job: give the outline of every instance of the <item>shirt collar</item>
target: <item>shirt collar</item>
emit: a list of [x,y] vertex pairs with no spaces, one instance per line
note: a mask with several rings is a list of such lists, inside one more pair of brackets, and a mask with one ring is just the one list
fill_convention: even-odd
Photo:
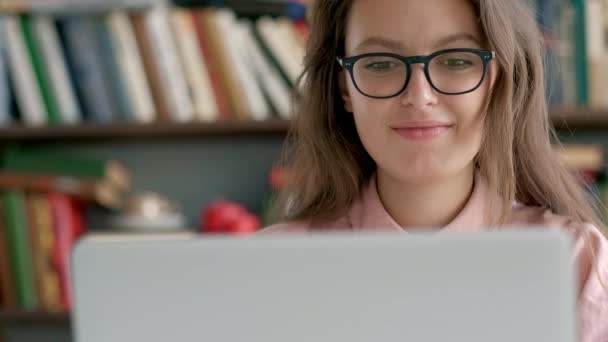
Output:
[[[348,214],[353,230],[371,230],[394,231],[405,232],[386,210],[379,197],[376,184],[376,177],[375,174],[364,188],[360,196],[351,207]],[[487,186],[477,171],[474,180],[474,185],[473,190],[465,206],[457,216],[446,226],[441,229],[441,231],[451,232],[462,231],[480,231],[484,229],[485,225],[484,215],[485,211],[485,205],[487,198]]]

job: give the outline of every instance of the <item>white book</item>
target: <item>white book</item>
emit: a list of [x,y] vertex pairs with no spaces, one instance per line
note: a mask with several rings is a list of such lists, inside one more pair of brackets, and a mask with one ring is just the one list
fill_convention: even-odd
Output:
[[185,70],[186,79],[191,90],[193,104],[195,109],[196,118],[202,121],[211,122],[217,120],[219,112],[204,57],[201,51],[198,37],[196,31],[194,19],[190,10],[177,9],[172,12],[173,23],[177,42]]
[[48,71],[51,84],[52,84],[51,91],[57,102],[60,122],[64,124],[75,124],[82,121],[82,113],[76,97],[74,86],[70,80],[65,57],[60,45],[60,42],[56,26],[55,26],[51,17],[46,15],[37,15],[33,17],[33,29],[38,40],[45,65],[45,69]]
[[590,105],[594,107],[604,107],[608,106],[608,96],[605,95],[607,82],[605,81],[607,72],[605,63],[604,46],[603,8],[602,0],[587,0],[585,4],[585,17],[588,72],[588,76],[590,101]]
[[24,34],[20,26],[19,18],[15,16],[5,16],[2,22],[6,36],[7,50],[9,71],[12,75],[14,82],[16,99],[24,125],[37,126],[48,124],[48,116],[44,106],[37,80],[35,77],[32,61],[26,48]]
[[301,43],[297,37],[293,23],[290,19],[285,17],[281,17],[276,20],[276,24],[278,28],[278,33],[280,34],[285,45],[288,46],[288,50],[292,55],[294,60],[298,65],[300,73],[303,69],[303,63],[305,55],[305,46]]
[[234,13],[229,10],[219,10],[216,17],[219,28],[225,38],[224,43],[233,68],[236,72],[237,78],[244,92],[246,102],[248,105],[248,115],[255,120],[267,120],[270,116],[270,110],[267,105],[263,94],[256,81],[248,52],[243,42],[243,31],[238,25]]
[[156,110],[153,101],[150,88],[145,73],[142,58],[136,42],[134,32],[127,14],[123,11],[112,11],[107,18],[110,34],[112,38],[112,43],[117,54],[117,60],[126,84],[127,97],[134,115],[133,119],[138,122],[143,123],[153,122],[156,118]]
[[264,55],[260,47],[254,37],[252,23],[247,20],[242,20],[240,24],[244,31],[244,39],[243,43],[248,50],[251,57],[251,61],[259,84],[265,91],[277,112],[283,119],[291,119],[291,90],[286,83],[282,80],[278,70],[268,60]]
[[262,17],[256,22],[256,26],[262,38],[269,48],[271,52],[287,75],[291,83],[294,84],[302,71],[302,65],[301,61],[297,61],[289,50],[289,44],[285,42],[283,34],[279,32],[279,28],[276,22],[269,17]]
[[146,24],[155,54],[155,59],[160,76],[167,92],[168,104],[170,115],[173,120],[179,122],[188,122],[194,120],[194,110],[188,90],[188,86],[177,53],[177,49],[173,33],[169,24],[169,19],[168,8],[161,6],[157,6],[147,12],[145,18]]

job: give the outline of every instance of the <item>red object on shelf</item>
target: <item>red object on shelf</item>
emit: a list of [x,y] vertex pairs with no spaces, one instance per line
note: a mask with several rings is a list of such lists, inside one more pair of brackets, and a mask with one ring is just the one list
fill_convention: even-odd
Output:
[[272,168],[270,172],[269,179],[270,186],[272,190],[277,191],[281,190],[285,185],[286,184],[289,173],[287,169],[282,167],[276,167],[276,166]]
[[237,203],[229,201],[222,200],[213,203],[205,209],[202,215],[202,223],[200,229],[202,233],[239,235],[245,235],[255,233],[260,227],[260,221],[257,216],[251,213],[241,205]]

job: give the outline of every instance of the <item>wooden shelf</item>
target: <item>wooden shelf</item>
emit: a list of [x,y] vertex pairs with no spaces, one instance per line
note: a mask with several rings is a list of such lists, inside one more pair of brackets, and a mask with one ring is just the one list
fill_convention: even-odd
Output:
[[[133,141],[165,139],[228,137],[251,136],[285,136],[290,124],[288,120],[273,119],[266,121],[223,121],[211,123],[162,123],[140,124],[133,123],[96,124],[84,124],[72,126],[37,127],[27,127],[18,125],[0,128],[0,143],[39,142],[94,141],[106,140],[113,141]],[[551,110],[551,120],[555,128],[562,131],[599,130],[608,130],[608,109],[585,109],[574,107],[560,107]]]
[[70,322],[70,314],[66,312],[59,312],[55,313],[51,312],[33,311],[2,309],[0,312],[0,320],[1,324],[12,323],[21,323],[38,324],[42,323],[47,324],[66,324]]
[[604,108],[595,109],[593,108],[560,107],[552,110],[550,114],[552,122],[555,128],[562,131],[573,131],[584,130],[589,131],[608,130],[608,109]]
[[130,123],[126,124],[120,123],[103,125],[99,124],[84,124],[71,126],[37,127],[12,126],[0,128],[0,143],[17,142],[69,141],[104,140],[144,140],[170,138],[194,138],[236,136],[259,136],[286,135],[290,122],[286,120],[278,120],[262,121],[223,121],[211,123],[160,123],[142,124]]

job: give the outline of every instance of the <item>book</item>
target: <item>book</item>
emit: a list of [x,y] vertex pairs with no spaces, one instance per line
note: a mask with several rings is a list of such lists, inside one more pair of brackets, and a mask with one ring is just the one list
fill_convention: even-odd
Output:
[[4,18],[0,17],[0,126],[8,125],[11,121],[10,112],[11,101],[10,96],[10,87],[8,75],[7,54],[6,48],[7,48],[6,36],[4,32],[3,33],[4,26],[1,22]]
[[253,69],[255,68],[251,63],[251,55],[248,49],[245,41],[248,37],[243,26],[239,25],[233,12],[226,10],[220,10],[215,13],[215,18],[218,29],[222,36],[227,37],[223,41],[223,45],[230,63],[234,78],[240,89],[239,99],[234,99],[237,106],[237,114],[241,114],[242,117],[259,121],[268,119],[270,116],[270,112],[260,88],[256,81]]
[[41,151],[30,150],[24,151],[13,149],[9,149],[0,155],[0,169],[4,171],[8,171],[16,173],[33,174],[41,174],[61,176],[66,176],[78,178],[100,180],[105,180],[112,184],[116,189],[127,192],[130,187],[130,176],[127,170],[120,162],[113,160],[106,160],[68,155],[58,155]]
[[60,122],[58,105],[55,97],[51,90],[53,86],[50,81],[48,72],[46,69],[39,41],[34,31],[34,26],[32,17],[29,15],[20,16],[21,22],[21,27],[24,33],[26,46],[34,68],[34,72],[48,117],[47,123],[51,125],[56,125]]
[[245,36],[244,43],[249,52],[257,80],[264,93],[271,105],[275,113],[284,119],[291,119],[291,90],[286,83],[282,80],[279,72],[275,66],[269,60],[264,57],[262,50],[254,36],[253,31],[253,24],[249,21],[244,21],[239,24],[243,26]]
[[222,57],[218,54],[211,41],[212,36],[215,32],[211,31],[207,28],[209,17],[206,9],[193,9],[191,13],[193,18],[201,54],[205,60],[211,86],[217,105],[219,119],[229,119],[234,113],[232,106],[227,93],[229,88],[225,83],[221,70],[222,66],[221,61]]
[[18,304],[23,308],[33,310],[38,306],[38,301],[34,278],[34,267],[32,257],[30,229],[28,223],[26,211],[25,196],[23,192],[19,191],[6,191],[2,194],[4,209],[5,226],[7,231],[9,258],[11,262],[12,277],[14,281]]
[[96,38],[96,30],[92,19],[87,17],[74,16],[62,18],[58,23],[60,34],[65,45],[66,58],[73,71],[73,78],[75,86],[87,118],[90,122],[101,123],[110,123],[118,113],[112,99],[109,86],[103,70],[101,58]]
[[58,113],[58,122],[64,124],[73,124],[81,122],[82,118],[82,114],[80,106],[76,98],[76,94],[72,83],[69,76],[68,69],[65,56],[62,49],[58,32],[53,18],[47,15],[38,15],[33,17],[33,33],[38,39],[39,46],[44,67],[48,74],[49,81],[51,85],[51,92],[56,101]]
[[149,123],[155,120],[156,114],[149,87],[147,80],[144,75],[144,70],[140,53],[135,41],[133,29],[128,15],[123,11],[112,11],[106,18],[114,51],[118,64],[118,68],[123,79],[127,97],[131,110],[131,120],[142,123]]
[[86,229],[80,203],[67,195],[58,193],[50,193],[48,197],[53,215],[53,223],[55,240],[54,252],[52,260],[54,266],[58,272],[61,286],[60,293],[60,302],[62,310],[67,311],[71,309],[73,293],[71,279],[71,266],[70,257],[73,246],[81,236],[85,233]]
[[132,104],[128,95],[128,86],[125,73],[121,69],[119,53],[120,54],[119,48],[113,42],[113,38],[107,23],[105,14],[91,17],[93,23],[98,50],[101,58],[99,58],[103,72],[103,77],[105,81],[105,85],[108,89],[110,96],[110,100],[113,101],[114,107],[113,119],[116,121],[129,122],[134,115],[134,109]]
[[112,184],[106,180],[99,181],[95,180],[80,179],[75,177],[60,176],[35,175],[1,171],[0,169],[0,189],[5,189],[22,190],[44,192],[60,192],[85,201],[94,202],[107,208],[116,209],[122,207],[124,201],[124,197],[122,193],[114,188]]
[[200,14],[200,22],[203,27],[208,44],[207,46],[213,56],[217,68],[217,78],[220,80],[221,88],[230,106],[231,118],[236,119],[247,119],[248,115],[248,110],[244,92],[242,86],[239,82],[229,52],[228,43],[222,38],[224,33],[221,29],[218,23],[218,9],[205,8]]
[[144,13],[146,25],[153,49],[157,68],[161,77],[161,82],[165,91],[171,119],[176,122],[191,122],[194,118],[194,110],[188,88],[183,69],[180,63],[175,40],[169,21],[169,13],[167,8],[161,6],[157,6]]
[[53,220],[50,202],[46,193],[32,192],[26,193],[26,201],[27,211],[30,222],[32,241],[32,247],[35,270],[36,287],[38,291],[39,304],[40,308],[46,311],[53,312],[61,310],[61,286],[58,272],[54,266],[52,260],[54,254],[55,242],[55,235],[53,229]]
[[192,97],[197,119],[208,122],[212,122],[218,119],[218,111],[211,84],[205,59],[199,47],[199,41],[197,35],[194,18],[189,10],[181,9],[177,9],[172,11],[172,22],[175,30],[176,39],[184,69],[189,71],[185,74]]
[[17,301],[15,289],[13,283],[13,272],[9,258],[10,258],[9,247],[9,239],[4,210],[3,198],[0,197],[0,285],[0,305],[6,308],[17,308]]
[[20,113],[22,122],[26,125],[35,126],[40,126],[48,123],[48,117],[43,103],[42,96],[38,87],[33,85],[37,84],[33,66],[27,50],[24,34],[22,30],[19,17],[9,15],[1,18],[0,23],[6,36],[6,42],[8,62],[8,69],[14,84],[15,96]]
[[130,18],[138,48],[141,51],[142,61],[146,76],[149,83],[152,96],[157,113],[157,120],[165,122],[170,120],[169,96],[166,89],[166,85],[163,81],[161,71],[158,67],[151,35],[148,32],[145,13],[138,12],[136,13],[130,13]]

